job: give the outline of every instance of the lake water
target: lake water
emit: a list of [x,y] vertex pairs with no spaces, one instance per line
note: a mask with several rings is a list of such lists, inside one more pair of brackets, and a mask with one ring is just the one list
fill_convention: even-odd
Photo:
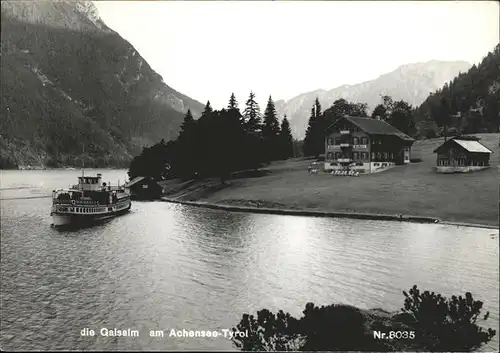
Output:
[[[401,292],[416,284],[421,288],[436,291],[448,296],[471,291],[491,314],[486,326],[499,328],[499,253],[498,230],[410,223],[332,219],[223,212],[160,202],[134,202],[130,213],[98,226],[71,232],[61,232],[50,227],[50,190],[74,184],[80,171],[2,171],[0,183],[1,213],[1,348],[7,350],[126,350],[235,349],[227,338],[181,338],[167,337],[171,329],[220,330],[236,326],[243,313],[253,313],[263,308],[288,311],[298,317],[308,301],[318,304],[345,303],[364,308],[380,307],[395,311],[403,306],[404,298]],[[140,337],[86,337],[79,334],[83,328],[99,331],[102,327],[140,330]],[[126,172],[103,170],[103,178],[112,182],[125,180]],[[149,330],[164,330],[165,338],[149,337]],[[498,336],[484,350],[498,350]]]

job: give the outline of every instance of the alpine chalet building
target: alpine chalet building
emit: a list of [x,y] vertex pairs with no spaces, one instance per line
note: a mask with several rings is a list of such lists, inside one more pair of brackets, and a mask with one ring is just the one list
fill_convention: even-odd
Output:
[[329,126],[326,130],[325,147],[325,171],[351,170],[363,173],[371,173],[384,170],[397,165],[409,164],[411,147],[415,140],[394,127],[385,121],[373,118],[345,116]]
[[459,173],[476,171],[486,169],[490,167],[490,156],[493,152],[488,148],[479,142],[479,138],[472,136],[461,136],[449,139],[436,149],[433,152],[437,154],[437,158],[435,171],[439,173]]

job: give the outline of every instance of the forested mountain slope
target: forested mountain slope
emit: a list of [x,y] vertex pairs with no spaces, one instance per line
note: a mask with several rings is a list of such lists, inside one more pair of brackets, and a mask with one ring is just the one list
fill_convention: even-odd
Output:
[[133,154],[137,153],[143,145],[155,143],[163,138],[167,140],[176,138],[185,112],[189,107],[194,114],[201,114],[203,105],[166,85],[160,75],[153,71],[132,45],[106,26],[100,19],[94,6],[91,2],[51,1],[1,1],[1,58],[0,167],[30,166],[80,166],[84,160],[86,166],[127,166]]
[[498,132],[500,117],[500,43],[482,61],[478,66],[474,65],[466,72],[459,75],[427,98],[416,110],[416,123],[428,135],[433,135],[437,125],[442,126],[445,121],[443,117],[450,116],[448,124],[452,130],[465,133],[488,132]]

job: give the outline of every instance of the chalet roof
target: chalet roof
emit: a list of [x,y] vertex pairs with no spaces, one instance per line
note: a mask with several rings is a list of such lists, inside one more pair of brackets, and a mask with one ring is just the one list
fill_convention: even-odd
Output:
[[[466,151],[474,153],[485,153],[492,154],[493,152],[482,144],[476,140],[464,139],[457,138],[453,138],[447,141],[452,141],[464,148]],[[434,153],[443,146],[449,142],[446,142],[435,150],[434,149]]]
[[[414,139],[399,130],[385,121],[372,118],[362,117],[358,117],[344,116],[344,119],[348,120],[359,128],[363,131],[368,134],[375,135],[393,135],[407,141],[414,141]],[[343,119],[339,119],[334,123],[327,128],[327,131],[331,129],[335,125]]]
[[137,177],[133,179],[124,185],[124,187],[129,188],[139,182],[145,179],[145,177]]
[[467,151],[472,152],[489,153],[493,153],[492,151],[477,141],[454,139],[454,141],[466,149]]

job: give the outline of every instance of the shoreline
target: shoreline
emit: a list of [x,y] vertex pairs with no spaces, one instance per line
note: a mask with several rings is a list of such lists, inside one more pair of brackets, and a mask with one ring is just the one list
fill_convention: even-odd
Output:
[[492,225],[455,222],[441,220],[437,218],[413,216],[405,216],[401,219],[399,216],[386,214],[377,214],[352,212],[318,211],[293,209],[260,207],[242,206],[238,206],[205,202],[201,201],[185,201],[167,197],[162,197],[160,201],[171,203],[219,210],[223,210],[231,212],[243,212],[259,214],[291,215],[296,216],[316,217],[343,218],[373,220],[427,224],[437,224],[461,227],[467,227],[498,230],[498,227]]

